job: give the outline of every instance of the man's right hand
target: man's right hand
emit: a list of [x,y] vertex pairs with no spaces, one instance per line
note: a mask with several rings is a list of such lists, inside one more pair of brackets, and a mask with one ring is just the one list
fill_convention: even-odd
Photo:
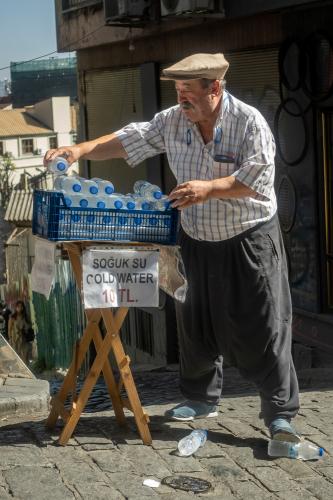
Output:
[[64,157],[68,162],[69,164],[70,165],[79,159],[81,155],[80,154],[80,148],[76,145],[72,145],[74,146],[66,146],[60,147],[56,149],[51,149],[46,152],[43,160],[45,168],[46,166],[47,168],[48,163],[58,156]]

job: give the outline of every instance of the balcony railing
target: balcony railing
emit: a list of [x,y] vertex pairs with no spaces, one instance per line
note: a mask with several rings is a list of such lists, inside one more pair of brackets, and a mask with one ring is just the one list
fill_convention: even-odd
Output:
[[74,11],[88,7],[95,6],[102,7],[103,5],[103,0],[62,0],[62,13],[66,13]]

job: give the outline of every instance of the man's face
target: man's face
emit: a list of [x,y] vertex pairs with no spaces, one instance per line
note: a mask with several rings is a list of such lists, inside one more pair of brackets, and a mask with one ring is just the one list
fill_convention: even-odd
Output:
[[194,123],[208,118],[212,113],[216,106],[216,102],[214,100],[214,85],[210,84],[207,88],[203,88],[201,80],[176,80],[175,85],[177,96],[177,101],[186,117]]

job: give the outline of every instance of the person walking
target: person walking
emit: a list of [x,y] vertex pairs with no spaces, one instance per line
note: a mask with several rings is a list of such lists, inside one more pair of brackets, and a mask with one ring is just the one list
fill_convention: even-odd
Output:
[[169,195],[172,205],[181,211],[181,227],[179,241],[187,275],[189,288],[185,303],[176,305],[180,353],[180,385],[185,401],[165,413],[168,418],[185,421],[206,417],[215,417],[222,393],[223,358],[238,368],[241,374],[257,386],[261,401],[261,416],[269,429],[272,438],[298,442],[300,438],[290,422],[299,410],[299,389],[291,352],[291,305],[286,258],[278,219],[276,198],[274,190],[275,157],[275,144],[271,130],[259,111],[236,98],[226,90],[224,77],[230,65],[222,54],[194,54],[163,70],[161,79],[174,80],[178,104],[156,114],[150,122],[132,123],[113,133],[83,143],[48,151],[44,157],[45,165],[57,156],[64,155],[71,164],[81,158],[96,160],[124,158],[130,166],[135,166],[147,158],[165,152],[178,184]]
[[26,340],[26,332],[31,328],[31,324],[29,320],[24,302],[22,300],[18,300],[15,304],[15,308],[14,312],[9,319],[8,329],[9,343],[24,362],[27,365],[29,361],[29,357],[31,349],[31,343]]

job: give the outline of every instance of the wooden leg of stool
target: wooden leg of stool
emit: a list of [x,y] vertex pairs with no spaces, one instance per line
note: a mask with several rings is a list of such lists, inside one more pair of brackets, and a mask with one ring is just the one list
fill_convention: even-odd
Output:
[[68,395],[72,391],[75,386],[78,373],[88,350],[93,335],[94,329],[93,323],[95,319],[100,317],[100,312],[97,313],[91,319],[87,326],[79,343],[77,351],[74,351],[74,355],[70,367],[61,387],[59,393],[55,396],[56,404],[52,406],[52,398],[51,401],[51,411],[45,423],[46,427],[53,429],[60,414],[59,411],[59,403],[64,404]]
[[[109,393],[114,411],[118,424],[123,426],[127,425],[121,401],[120,394],[118,391],[116,382],[114,378],[113,372],[108,357],[104,364],[102,369],[104,377]],[[95,344],[96,349],[97,353],[101,347],[103,341],[101,333],[98,327],[94,328],[93,340]]]
[[[86,404],[99,376],[111,350],[113,337],[112,338],[113,331],[108,331],[104,339],[100,345],[94,361],[87,376],[79,394],[76,403],[75,408],[73,408],[71,415],[64,428],[59,439],[59,444],[66,445],[72,434],[76,426],[82,412]],[[111,310],[110,313],[112,315]]]
[[[127,311],[122,311],[123,308],[119,308],[114,318],[112,311],[108,309],[103,309],[102,314],[107,330],[112,336],[112,349],[120,371],[121,377],[127,393],[131,409],[133,412],[137,427],[141,438],[144,444],[148,445],[152,444],[152,440],[148,425],[149,418],[143,411],[131,371],[129,365],[128,359],[125,354],[119,335],[119,330],[122,322],[126,315]],[[122,315],[123,317],[121,322]]]

